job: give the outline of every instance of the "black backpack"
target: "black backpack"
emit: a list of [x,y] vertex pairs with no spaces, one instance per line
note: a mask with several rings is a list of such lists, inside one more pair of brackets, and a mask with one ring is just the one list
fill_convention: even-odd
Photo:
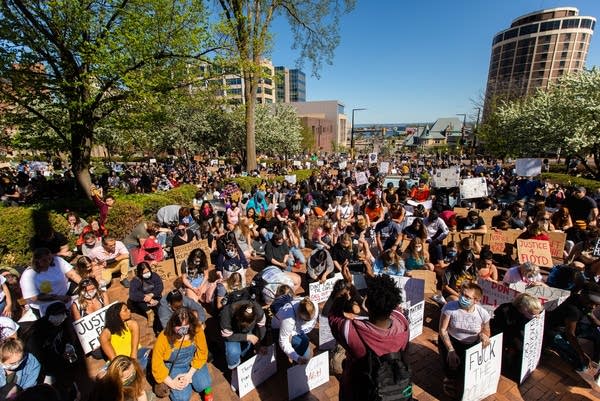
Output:
[[235,303],[239,301],[250,301],[255,299],[254,295],[247,286],[239,290],[236,290],[226,294],[222,301],[223,305]]
[[410,368],[406,361],[404,351],[393,352],[379,356],[376,355],[360,336],[359,336],[368,354],[354,363],[352,378],[354,399],[360,400],[379,401],[406,401],[413,400],[412,393],[411,373]]

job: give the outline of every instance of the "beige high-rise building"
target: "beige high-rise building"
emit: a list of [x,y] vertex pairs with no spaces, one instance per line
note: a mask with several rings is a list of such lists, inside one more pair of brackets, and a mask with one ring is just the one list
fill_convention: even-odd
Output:
[[583,70],[596,21],[595,17],[580,16],[578,8],[568,7],[560,7],[538,11],[521,16],[514,20],[509,28],[498,33],[493,39],[491,57],[485,98],[484,119],[489,111],[490,103],[494,98],[517,98],[533,92],[538,88],[547,88],[550,83],[556,80],[565,73]]

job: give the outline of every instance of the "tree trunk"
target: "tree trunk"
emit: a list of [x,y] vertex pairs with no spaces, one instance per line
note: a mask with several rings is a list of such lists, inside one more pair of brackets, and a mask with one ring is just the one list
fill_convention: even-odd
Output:
[[244,83],[245,89],[244,93],[245,103],[245,115],[246,137],[246,170],[249,172],[257,168],[255,133],[255,109],[256,103],[257,81],[256,75],[253,71],[244,71]]
[[78,124],[72,126],[71,149],[71,169],[82,191],[81,193],[86,195],[89,198],[91,198],[91,177],[89,172],[93,134],[93,126],[89,125],[84,123]]

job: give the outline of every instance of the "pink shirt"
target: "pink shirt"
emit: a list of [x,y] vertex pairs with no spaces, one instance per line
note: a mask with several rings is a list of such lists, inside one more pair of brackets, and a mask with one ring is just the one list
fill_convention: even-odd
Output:
[[114,252],[108,253],[103,246],[99,246],[92,249],[89,255],[89,257],[93,259],[97,259],[100,261],[104,261],[115,258],[119,255],[125,254],[128,255],[130,254],[124,244],[120,241],[115,241],[115,247]]

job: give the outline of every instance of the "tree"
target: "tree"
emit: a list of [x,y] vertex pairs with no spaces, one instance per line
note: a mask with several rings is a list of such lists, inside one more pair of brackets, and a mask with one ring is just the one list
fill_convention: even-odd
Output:
[[353,9],[356,0],[218,0],[223,12],[223,17],[220,29],[232,42],[230,55],[235,57],[237,67],[241,72],[245,87],[244,91],[246,136],[246,167],[248,171],[256,169],[255,112],[257,88],[262,71],[260,65],[261,59],[268,53],[270,42],[269,29],[274,18],[281,16],[287,18],[294,37],[294,48],[300,50],[300,59],[309,59],[313,65],[313,72],[316,76],[323,62],[331,63],[334,50],[339,42],[338,26],[340,16]]
[[[512,101],[500,102],[494,110],[480,132],[486,148],[497,155],[508,156],[542,156],[550,152],[556,152],[560,149],[570,156],[580,159],[588,172],[600,179],[600,93],[600,71],[596,69],[565,75],[546,90],[540,90],[528,97]],[[587,160],[590,155],[594,158],[595,166],[588,165]]]
[[12,124],[28,134],[51,131],[71,155],[71,168],[81,187],[89,194],[90,178],[89,174],[90,154],[96,131],[107,119],[127,101],[149,99],[157,93],[165,92],[198,76],[196,63],[213,50],[208,43],[206,14],[201,2],[188,0],[102,0],[98,1],[58,0],[27,2],[20,0],[5,0],[0,3],[0,33],[2,40],[0,47],[0,101],[13,106],[11,112],[4,113],[5,124]]
[[302,126],[294,108],[288,104],[279,103],[271,107],[268,105],[259,105],[256,109],[256,130],[257,150],[262,153],[271,154],[282,154],[286,160],[290,156],[301,152],[302,133]]

